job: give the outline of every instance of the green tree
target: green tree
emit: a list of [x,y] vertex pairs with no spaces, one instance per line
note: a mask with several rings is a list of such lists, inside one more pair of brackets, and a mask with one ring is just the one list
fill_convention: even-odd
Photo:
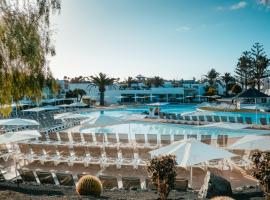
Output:
[[164,79],[158,76],[156,76],[152,78],[147,78],[144,83],[148,88],[155,87],[163,87],[164,85]]
[[132,79],[134,78],[129,76],[124,82],[127,86],[128,88],[132,88],[131,87],[133,83],[137,83],[138,82],[134,79]]
[[68,90],[65,95],[66,98],[77,98],[77,95],[73,92],[75,91],[69,90]]
[[206,93],[204,93],[208,96],[212,96],[216,94],[217,93],[217,89],[215,87],[211,86],[206,86],[205,89]]
[[261,78],[265,77],[267,74],[267,69],[270,63],[270,61],[267,57],[265,53],[263,45],[259,44],[260,43],[255,43],[252,48],[251,51],[252,56],[253,56],[252,63],[253,65],[254,79],[256,82],[257,88],[260,92],[261,81]]
[[256,178],[264,188],[264,191],[266,195],[266,198],[264,199],[270,199],[270,151],[263,152],[259,151],[257,151],[252,154],[251,159],[253,162],[252,172],[252,176]]
[[238,60],[237,67],[236,65],[235,72],[235,78],[240,85],[241,83],[242,89],[243,87],[246,91],[248,86],[248,85],[253,84],[253,77],[252,79],[253,74],[252,59],[251,52],[247,51],[244,51],[241,56]]
[[210,71],[209,70],[205,76],[204,74],[205,80],[206,81],[207,81],[211,87],[216,87],[217,82],[220,75],[220,73],[218,73],[213,67]]
[[86,95],[86,91],[85,90],[76,88],[76,89],[73,90],[74,95],[76,96],[78,102],[79,101],[80,102],[83,96]]
[[155,88],[156,87],[163,87],[164,85],[164,79],[158,76],[154,76],[156,77],[153,77],[152,81],[153,80],[152,82]]
[[241,86],[237,85],[239,84],[234,84],[231,89],[233,93],[237,95],[238,94],[242,92],[242,90]]
[[50,15],[60,10],[60,0],[45,0],[21,1],[1,0],[0,3],[0,83],[0,113],[4,114],[8,114],[6,107],[10,107],[13,99],[16,103],[17,102],[24,97],[27,97],[40,99],[42,96],[42,89],[47,86],[48,81],[51,77],[47,61],[49,56],[55,55],[55,50],[51,40],[52,32],[50,28]]
[[234,81],[235,80],[234,77],[231,76],[231,74],[226,72],[223,76],[221,76],[222,81],[225,83],[225,96],[228,96],[228,92],[229,88],[228,89],[229,83],[230,83]]
[[100,73],[96,76],[84,77],[90,81],[90,83],[88,87],[92,88],[93,87],[98,87],[100,95],[100,105],[103,106],[105,105],[104,97],[105,97],[106,86],[114,86],[112,87],[116,86],[114,85],[119,79],[109,77],[105,74],[104,73]]

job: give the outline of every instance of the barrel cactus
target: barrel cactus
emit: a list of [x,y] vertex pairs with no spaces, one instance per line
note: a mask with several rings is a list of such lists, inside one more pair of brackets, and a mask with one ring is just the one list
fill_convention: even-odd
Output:
[[220,197],[215,197],[210,200],[235,200],[233,198],[225,196],[218,196]]
[[96,177],[91,175],[86,175],[82,177],[81,177],[77,185],[76,190],[78,194],[83,195],[87,195],[100,196],[101,192],[102,192],[103,188],[101,181]]

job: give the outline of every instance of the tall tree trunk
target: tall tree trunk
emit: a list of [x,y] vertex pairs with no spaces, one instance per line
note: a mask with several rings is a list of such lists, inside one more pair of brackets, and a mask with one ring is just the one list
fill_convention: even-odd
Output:
[[259,91],[260,91],[260,77],[257,82],[257,86]]
[[100,92],[100,105],[103,106],[104,106],[105,102],[104,104],[104,92]]

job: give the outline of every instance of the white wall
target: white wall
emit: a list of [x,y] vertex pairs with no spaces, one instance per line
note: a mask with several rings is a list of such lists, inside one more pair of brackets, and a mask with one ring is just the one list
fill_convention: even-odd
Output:
[[[184,95],[184,88],[152,88],[148,90],[119,90],[118,87],[116,89],[112,87],[108,87],[106,88],[105,97],[105,101],[108,103],[116,103],[121,100],[120,99],[119,96],[121,96],[123,94],[145,94],[149,95],[160,94],[180,94]],[[95,87],[89,88],[87,83],[71,83],[69,87],[71,91],[72,90],[76,89],[76,88],[85,90],[88,96],[93,99],[99,100],[99,93],[98,88]]]

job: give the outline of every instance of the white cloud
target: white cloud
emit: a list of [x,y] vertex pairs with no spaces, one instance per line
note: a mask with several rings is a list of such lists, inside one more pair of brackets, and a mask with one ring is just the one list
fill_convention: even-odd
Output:
[[240,3],[235,4],[230,7],[231,10],[237,10],[245,8],[247,6],[247,2],[243,1],[238,2]]
[[258,3],[262,5],[265,5],[266,6],[270,4],[270,1],[268,0],[258,0]]
[[175,30],[178,32],[187,32],[191,30],[191,28],[187,26],[183,26],[179,27]]

